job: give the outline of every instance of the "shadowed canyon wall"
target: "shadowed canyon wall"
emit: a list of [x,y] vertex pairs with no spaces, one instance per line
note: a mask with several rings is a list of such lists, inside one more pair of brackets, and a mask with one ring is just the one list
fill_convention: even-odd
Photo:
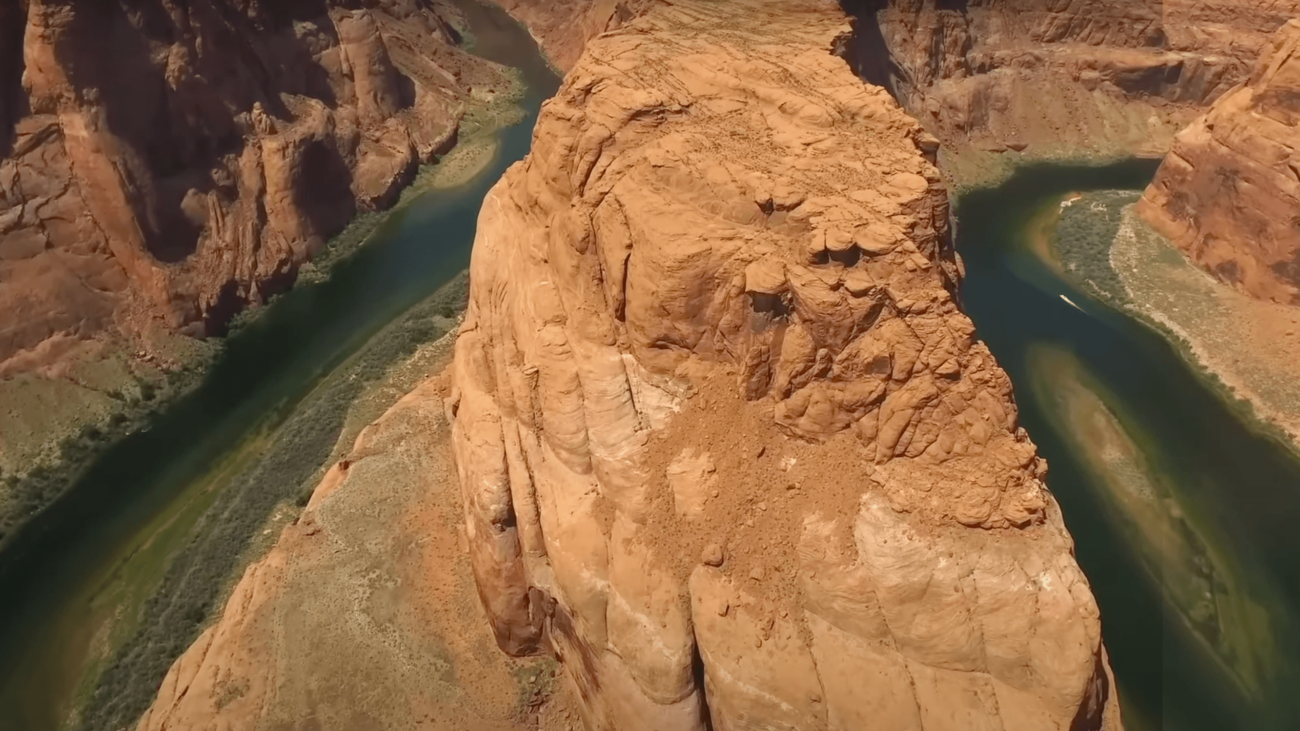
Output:
[[1218,99],[1207,113],[1181,133],[1140,204],[1139,212],[1194,260],[1220,278],[1259,298],[1300,305],[1300,65],[1300,20],[1293,20],[1274,34],[1246,81]]
[[498,80],[487,64],[455,48],[454,9],[439,2],[231,2],[7,0],[0,4],[0,262],[0,362],[106,332],[130,334],[152,322],[193,334],[221,332],[234,313],[291,285],[298,267],[358,211],[387,207],[419,166],[452,144],[470,87]]
[[512,654],[555,652],[591,729],[1118,729],[1118,708],[1101,642],[1098,613],[1033,445],[1018,424],[1010,384],[953,300],[962,269],[952,249],[946,191],[934,162],[938,143],[881,88],[864,85],[832,50],[849,25],[838,7],[813,0],[733,0],[659,6],[590,43],[538,123],[531,156],[508,172],[485,199],[472,261],[470,306],[458,340],[449,402],[474,576],[500,646]]
[[995,150],[1050,145],[1085,148],[1112,144],[1116,149],[1163,154],[1173,135],[1198,111],[1245,77],[1269,34],[1300,10],[1293,0],[1267,4],[1232,0],[1193,2],[1189,0],[1008,0],[893,0],[845,0],[844,5],[857,17],[854,41],[843,50],[866,79],[891,88],[907,108],[944,142]]

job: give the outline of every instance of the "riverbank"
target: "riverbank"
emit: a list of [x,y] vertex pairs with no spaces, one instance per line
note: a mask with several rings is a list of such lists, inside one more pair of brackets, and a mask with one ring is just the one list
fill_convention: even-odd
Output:
[[498,651],[479,603],[463,542],[459,485],[443,403],[450,384],[443,370],[450,363],[454,334],[425,345],[391,373],[384,385],[354,402],[326,471],[298,519],[278,529],[274,547],[244,570],[221,616],[173,666],[140,729],[189,728],[212,725],[246,728],[316,719],[326,728],[398,728],[420,719],[420,728],[567,731],[577,719],[572,702],[555,680],[555,664],[547,658],[512,659]]
[[500,174],[528,151],[538,108],[557,86],[521,28],[498,10],[467,1],[464,13],[477,29],[476,50],[510,74],[519,86],[492,83],[475,92],[481,112],[467,115],[457,150],[423,173],[401,203],[365,234],[350,255],[337,257],[325,278],[287,291],[229,336],[196,388],[159,411],[149,425],[108,448],[56,503],[33,518],[0,555],[0,595],[16,598],[0,604],[0,717],[30,731],[78,729],[113,731],[132,725],[153,699],[166,672],[217,612],[245,565],[262,557],[285,525],[293,523],[327,465],[338,462],[353,437],[431,368],[421,348],[455,328],[464,300],[466,270],[481,201]]
[[1128,297],[1128,309],[1166,333],[1182,353],[1251,418],[1271,427],[1270,431],[1289,440],[1290,447],[1300,453],[1300,308],[1252,299],[1217,280],[1187,260],[1182,253],[1139,218],[1133,205],[1126,206],[1108,258]]
[[1047,247],[1049,256],[1068,276],[1099,298],[1123,310],[1164,336],[1202,377],[1243,418],[1300,453],[1300,332],[1300,308],[1260,301],[1243,294],[1218,281],[1187,260],[1179,250],[1143,222],[1134,210],[1139,191],[1097,191],[1063,202]]
[[114,568],[111,581],[88,597],[99,621],[73,703],[78,728],[113,729],[134,721],[154,697],[158,683],[179,650],[193,642],[213,611],[222,605],[235,578],[246,564],[262,556],[281,527],[296,519],[324,469],[367,422],[397,401],[417,379],[447,354],[449,333],[454,332],[465,303],[467,280],[464,274],[374,336],[364,348],[328,375],[288,415],[253,430],[202,477],[193,481],[184,499],[154,521],[147,538]]
[[[997,188],[971,191],[958,200],[958,248],[968,269],[960,294],[980,337],[1012,378],[1022,424],[1050,466],[1046,483],[1060,505],[1080,562],[1097,598],[1127,728],[1131,731],[1220,731],[1227,729],[1290,730],[1300,723],[1300,706],[1292,692],[1300,671],[1300,581],[1300,535],[1293,529],[1300,510],[1300,462],[1281,440],[1268,438],[1234,409],[1161,334],[1101,296],[1053,257],[1062,201],[1078,197],[1065,211],[1080,213],[1089,197],[1109,191],[1142,189],[1150,180],[1157,162],[1132,160],[1107,167],[1028,166]],[[1120,224],[1119,215],[1095,220],[1109,244]],[[1063,356],[1044,359],[1043,348]]]

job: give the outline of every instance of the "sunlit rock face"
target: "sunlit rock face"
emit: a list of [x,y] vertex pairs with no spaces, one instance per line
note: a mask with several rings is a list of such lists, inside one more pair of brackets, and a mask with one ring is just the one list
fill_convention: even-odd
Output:
[[48,340],[135,333],[155,326],[197,334],[221,332],[234,313],[290,286],[300,265],[359,211],[389,206],[420,165],[451,145],[471,86],[500,84],[500,70],[455,48],[454,9],[439,2],[266,2],[139,0],[119,4],[29,0],[0,7],[0,370],[18,354],[38,352]]
[[1140,204],[1139,213],[1193,259],[1221,279],[1256,297],[1287,303],[1300,303],[1300,50],[1300,21],[1292,21],[1275,33],[1247,80],[1218,99],[1207,113],[1181,133]]
[[592,729],[705,729],[820,729],[1118,729],[1118,707],[1101,642],[1098,612],[1053,498],[1043,485],[1045,466],[1018,422],[1009,382],[953,299],[963,269],[952,247],[947,195],[934,162],[939,143],[882,88],[865,84],[835,52],[851,28],[839,6],[815,0],[732,0],[656,6],[590,42],[538,123],[532,155],[509,171],[484,201],[473,257],[471,303],[457,342],[452,394],[448,401],[466,514],[466,533],[479,591],[500,647],[513,654],[554,651]]

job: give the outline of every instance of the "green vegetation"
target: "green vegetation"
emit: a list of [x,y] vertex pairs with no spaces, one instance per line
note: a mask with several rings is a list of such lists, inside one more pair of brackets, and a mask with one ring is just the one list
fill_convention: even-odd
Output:
[[1125,207],[1136,202],[1140,196],[1139,192],[1110,190],[1088,193],[1065,204],[1056,229],[1054,248],[1068,275],[1100,299],[1119,305],[1126,303],[1128,298],[1124,284],[1112,266],[1110,259],[1111,248],[1120,229]]
[[158,375],[134,374],[132,380],[109,393],[114,405],[105,418],[86,422],[76,432],[68,434],[58,441],[50,458],[36,461],[33,467],[22,473],[0,469],[0,550],[6,545],[22,525],[54,502],[82,476],[96,457],[124,437],[148,427],[157,412],[198,385],[217,348],[211,348],[178,370],[162,372]]
[[516,715],[522,718],[536,711],[555,690],[559,672],[559,664],[553,659],[544,657],[518,666],[512,670],[518,693]]
[[250,552],[246,550],[278,507],[306,504],[322,466],[332,455],[352,404],[368,386],[382,378],[391,366],[409,357],[422,345],[449,333],[467,302],[468,276],[464,273],[376,335],[359,353],[328,376],[290,413],[271,417],[285,419],[256,459],[245,465],[219,493],[199,522],[188,542],[175,553],[156,592],[145,601],[131,637],[114,650],[82,712],[80,729],[109,731],[130,726],[150,704],[164,675],[178,656],[195,640]]

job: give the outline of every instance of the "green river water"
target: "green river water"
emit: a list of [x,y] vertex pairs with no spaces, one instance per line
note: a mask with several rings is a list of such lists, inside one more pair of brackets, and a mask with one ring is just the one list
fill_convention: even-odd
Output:
[[1044,166],[1024,169],[1000,187],[965,194],[958,202],[958,247],[968,266],[961,299],[982,337],[1015,383],[1022,423],[1049,462],[1048,485],[1061,504],[1081,564],[1100,603],[1104,637],[1117,677],[1126,726],[1132,731],[1266,731],[1300,729],[1300,529],[1300,463],[1288,448],[1244,423],[1163,337],[1062,280],[1035,245],[1034,236],[1051,235],[1050,222],[1067,193],[1101,189],[1142,189],[1155,173],[1156,161],[1132,161],[1105,167]]
[[[1150,161],[1099,168],[1045,167],[1024,169],[998,188],[968,193],[959,200],[959,247],[968,267],[962,302],[1016,386],[1022,421],[1051,464],[1049,482],[1076,540],[1078,557],[1096,592],[1127,725],[1134,731],[1282,730],[1300,728],[1300,643],[1300,465],[1289,451],[1245,425],[1159,336],[1062,280],[1035,250],[1031,239],[1068,191],[1142,187],[1155,170]],[[527,32],[498,12],[466,1],[479,54],[521,69],[529,87],[524,121],[501,132],[501,153],[487,171],[459,189],[425,195],[394,215],[360,252],[337,267],[326,282],[293,290],[231,341],[199,390],[168,408],[150,427],[111,448],[63,499],[28,526],[0,556],[0,730],[54,731],[67,725],[74,705],[97,709],[82,726],[118,729],[134,720],[169,664],[197,634],[218,596],[216,586],[237,572],[240,552],[269,513],[299,486],[275,481],[276,449],[317,425],[318,391],[343,376],[393,324],[465,269],[481,200],[506,167],[526,154],[538,108],[558,85]],[[135,637],[116,638],[110,628],[131,625],[137,613]],[[331,445],[339,430],[329,425],[315,442]],[[241,510],[259,519],[234,520]]]

